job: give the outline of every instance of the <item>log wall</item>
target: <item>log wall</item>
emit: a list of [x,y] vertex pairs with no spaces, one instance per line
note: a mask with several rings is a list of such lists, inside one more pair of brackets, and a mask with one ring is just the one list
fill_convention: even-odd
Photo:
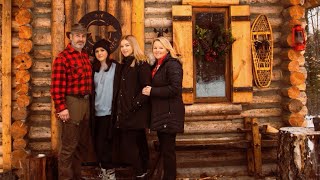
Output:
[[[297,64],[291,64],[287,61],[284,61],[284,56],[294,57],[294,54],[287,55],[283,55],[283,52],[288,52],[290,48],[282,46],[282,27],[285,23],[281,13],[287,8],[280,4],[278,0],[258,0],[252,1],[240,0],[240,4],[246,4],[250,3],[251,19],[251,23],[260,13],[267,14],[272,26],[274,35],[274,58],[272,80],[271,84],[269,88],[259,89],[254,86],[254,95],[252,103],[244,105],[237,105],[207,104],[207,111],[201,112],[196,104],[186,106],[186,110],[185,133],[177,136],[179,140],[197,139],[218,140],[237,140],[243,138],[243,134],[238,132],[236,128],[243,128],[243,121],[245,117],[258,118],[259,125],[270,125],[276,128],[285,126],[283,119],[283,110],[282,106],[284,97],[305,98],[304,94],[300,94],[301,90],[305,89],[302,83],[293,88],[288,87],[281,89],[284,78],[288,69],[297,69]],[[51,104],[49,92],[52,56],[51,41],[53,37],[51,32],[52,0],[34,0],[34,6],[32,10],[32,15],[33,19],[32,23],[33,35],[31,39],[33,43],[33,50],[30,54],[32,58],[33,64],[30,71],[31,77],[30,85],[32,88],[30,95],[32,99],[28,114],[28,121],[29,131],[27,135],[29,141],[28,146],[32,153],[50,152],[52,147],[51,132]],[[210,150],[198,152],[179,151],[177,154],[178,172],[178,177],[199,177],[202,171],[209,175],[244,176],[248,175],[246,164],[246,152],[240,149],[229,149],[227,150]],[[145,0],[145,50],[146,54],[151,54],[151,45],[152,39],[157,37],[152,28],[169,28],[169,33],[163,35],[172,41],[172,28],[171,9],[172,5],[181,5],[183,0]],[[263,160],[263,175],[268,175],[276,171],[276,148],[262,148]],[[19,45],[18,41],[19,29],[17,22],[13,21],[13,55],[19,54]],[[300,57],[298,59],[299,68],[304,66],[304,58]],[[27,116],[26,112],[19,111],[14,114],[16,116]],[[223,109],[228,108],[233,109],[220,114],[219,108]],[[304,102],[303,107],[298,113],[307,113]],[[65,9],[70,1],[72,0],[65,0]],[[71,22],[64,28],[69,29]],[[292,118],[292,114],[285,117]],[[17,85],[13,83],[15,90]],[[122,15],[118,15],[119,20]],[[110,9],[109,6],[105,9]]]
[[34,154],[46,152],[51,152],[51,121],[50,117],[51,113],[51,102],[49,90],[50,89],[51,75],[52,50],[51,47],[51,30],[52,4],[52,0],[35,0],[34,2],[32,27],[34,31],[32,36],[33,46],[33,64],[31,70],[31,78],[30,85],[32,88],[32,92],[29,94],[32,98],[32,102],[29,107],[28,126],[29,124],[28,139],[29,141],[28,146]]

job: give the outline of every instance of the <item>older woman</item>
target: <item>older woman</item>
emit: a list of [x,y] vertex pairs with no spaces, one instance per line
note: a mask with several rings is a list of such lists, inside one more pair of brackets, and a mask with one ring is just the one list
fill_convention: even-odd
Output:
[[163,37],[159,37],[154,40],[152,45],[152,49],[156,62],[152,71],[152,81],[151,86],[146,86],[142,91],[143,94],[151,97],[152,110],[151,117],[151,130],[157,131],[157,135],[160,143],[160,152],[163,159],[164,180],[176,180],[176,160],[175,147],[176,133],[181,133],[184,129],[184,121],[185,111],[182,99],[182,80],[183,76],[182,63],[177,54],[167,39]]

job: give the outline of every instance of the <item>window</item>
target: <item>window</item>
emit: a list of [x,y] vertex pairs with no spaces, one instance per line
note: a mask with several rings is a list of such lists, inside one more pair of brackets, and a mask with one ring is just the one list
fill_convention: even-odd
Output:
[[[222,55],[217,52],[218,48],[222,47],[226,44],[220,44],[223,37],[222,31],[228,31],[228,8],[193,8],[193,35],[194,39],[199,39],[193,42],[197,44],[195,45],[193,50],[194,54],[194,82],[195,98],[196,102],[211,101],[217,102],[218,101],[230,101],[230,57],[227,53]],[[201,32],[206,31],[205,39],[203,39],[199,29],[201,29]],[[200,50],[197,48],[200,47]]]

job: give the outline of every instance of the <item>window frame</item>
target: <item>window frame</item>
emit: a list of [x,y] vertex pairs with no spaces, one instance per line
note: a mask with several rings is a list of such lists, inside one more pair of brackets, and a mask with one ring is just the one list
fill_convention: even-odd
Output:
[[[197,59],[196,58],[194,54],[193,56],[193,65],[194,63],[193,70],[193,86],[194,92],[193,90],[194,95],[194,99],[195,103],[208,102],[231,102],[231,90],[232,86],[231,81],[232,76],[231,71],[231,58],[230,53],[232,49],[231,50],[227,55],[226,53],[225,70],[225,96],[223,97],[197,97],[196,92],[196,86],[197,84],[196,79],[197,73],[196,75],[197,69],[196,64]],[[220,12],[224,13],[225,17],[225,23],[224,25],[226,29],[230,29],[229,16],[229,8],[227,7],[213,7],[215,8],[207,7],[193,7],[192,10],[192,33],[194,38],[195,36],[195,18],[197,13],[204,13],[208,12],[209,13]]]

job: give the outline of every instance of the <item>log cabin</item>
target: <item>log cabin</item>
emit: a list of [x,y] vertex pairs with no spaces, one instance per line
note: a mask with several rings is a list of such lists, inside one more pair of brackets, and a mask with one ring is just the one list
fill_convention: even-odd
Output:
[[[183,96],[186,110],[185,133],[177,135],[177,170],[178,178],[232,177],[261,176],[259,177],[276,176],[278,171],[277,162],[277,129],[287,126],[305,127],[304,117],[308,112],[306,105],[306,73],[304,51],[294,50],[295,43],[292,39],[292,28],[296,25],[306,26],[305,19],[305,9],[320,6],[320,0],[166,0],[11,0],[0,0],[1,53],[1,105],[0,132],[1,136],[0,157],[0,169],[5,172],[11,171],[21,178],[25,177],[25,161],[31,156],[39,154],[56,154],[59,146],[59,126],[55,116],[49,91],[50,87],[51,64],[58,52],[62,51],[68,42],[65,33],[71,29],[71,25],[78,22],[87,14],[94,11],[104,11],[115,17],[121,25],[122,35],[131,34],[135,35],[146,54],[150,54],[152,40],[158,35],[153,31],[169,29],[163,35],[169,39],[182,56],[184,73],[183,86]],[[211,22],[219,23],[230,31],[235,40],[231,49],[220,62],[206,66],[202,65],[195,55],[193,45],[196,35],[196,25],[201,23],[200,15],[211,15]],[[254,67],[252,56],[251,27],[256,18],[261,14],[267,17],[272,29],[272,67],[270,73],[270,83],[268,87],[261,88],[255,84]],[[157,142],[154,133],[149,134],[150,149],[154,149],[151,154],[153,174],[159,173],[156,151]],[[105,31],[104,27],[91,27],[90,32],[98,36]],[[112,55],[117,60],[117,52]],[[212,17],[217,20],[212,22]]]

